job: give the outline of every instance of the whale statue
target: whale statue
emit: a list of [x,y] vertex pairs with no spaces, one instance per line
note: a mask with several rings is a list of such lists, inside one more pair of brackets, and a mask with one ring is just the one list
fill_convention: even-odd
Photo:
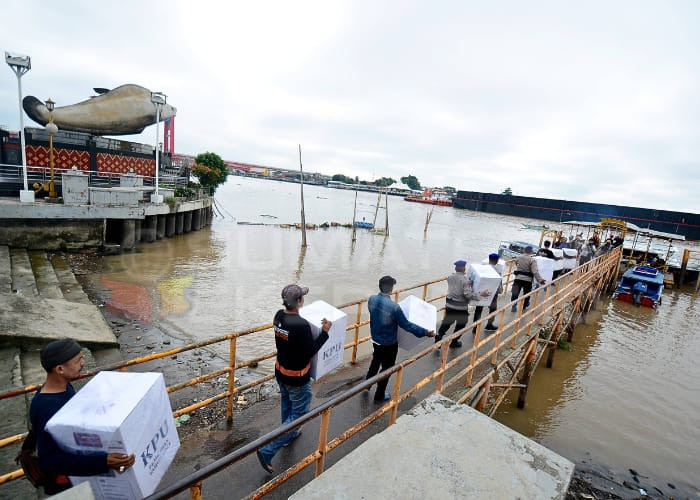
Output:
[[[111,90],[103,89],[96,89],[100,95],[72,105],[55,108],[53,112],[53,121],[60,130],[88,133],[94,135],[124,135],[141,133],[147,125],[155,124],[156,112],[155,106],[151,101],[151,91],[143,87],[132,84],[126,84]],[[23,107],[29,118],[42,125],[46,125],[49,121],[49,112],[45,104],[33,96],[28,96],[23,99]],[[176,116],[176,108],[166,103],[160,110],[160,121]]]

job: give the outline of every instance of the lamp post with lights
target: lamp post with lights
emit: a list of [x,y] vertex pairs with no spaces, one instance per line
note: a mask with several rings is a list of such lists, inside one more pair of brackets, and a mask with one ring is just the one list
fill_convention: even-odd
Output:
[[53,137],[58,131],[58,127],[53,122],[53,111],[56,103],[49,98],[46,102],[46,106],[49,112],[49,122],[45,127],[45,128],[49,135],[49,151],[50,173],[49,194],[49,198],[56,199],[57,195],[55,188],[54,167],[54,158]]
[[23,171],[23,176],[24,190],[20,191],[20,202],[34,202],[34,191],[28,188],[26,157],[25,144],[25,133],[23,121],[22,96],[21,77],[31,69],[31,58],[28,56],[5,52],[5,61],[17,76],[18,86],[19,111],[20,125],[21,151],[21,156]]

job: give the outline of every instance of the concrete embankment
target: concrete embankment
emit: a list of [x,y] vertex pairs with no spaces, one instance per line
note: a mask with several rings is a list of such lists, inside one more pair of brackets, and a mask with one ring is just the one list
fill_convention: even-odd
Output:
[[139,244],[198,230],[210,224],[213,218],[212,198],[206,197],[197,200],[155,204],[134,200],[131,204],[118,206],[49,204],[44,202],[22,203],[14,199],[0,199],[0,226],[4,228],[0,234],[0,244],[16,248],[75,251],[100,249],[109,252],[131,251]]

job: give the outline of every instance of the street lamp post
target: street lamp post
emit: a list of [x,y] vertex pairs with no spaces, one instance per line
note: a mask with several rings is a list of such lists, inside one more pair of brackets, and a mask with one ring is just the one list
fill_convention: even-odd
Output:
[[151,102],[154,104],[156,112],[155,122],[156,126],[155,155],[155,193],[151,197],[151,203],[162,203],[163,199],[159,192],[159,131],[160,109],[166,104],[167,96],[161,92],[151,92]]
[[34,202],[34,191],[28,189],[28,185],[26,159],[25,142],[25,133],[23,121],[22,96],[21,77],[31,69],[31,58],[27,56],[5,52],[5,58],[6,62],[17,76],[18,86],[19,111],[20,125],[21,151],[21,155],[23,171],[23,176],[24,190],[20,191],[20,202]]
[[58,127],[53,122],[53,111],[56,104],[49,98],[46,102],[46,106],[49,112],[49,122],[45,127],[45,128],[49,135],[49,149],[50,173],[49,194],[49,198],[54,199],[58,197],[55,189],[54,168],[54,158],[53,137],[58,131]]

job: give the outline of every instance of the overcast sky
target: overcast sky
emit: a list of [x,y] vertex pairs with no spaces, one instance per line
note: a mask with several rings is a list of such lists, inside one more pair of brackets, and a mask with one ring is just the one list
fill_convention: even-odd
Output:
[[[452,186],[467,190],[499,192],[509,186],[517,194],[698,212],[700,145],[700,1],[407,1],[229,2],[187,1],[49,2],[12,0],[3,2],[0,49],[31,55],[33,69],[23,77],[23,94],[56,101],[58,106],[73,104],[93,95],[92,88],[134,83],[168,94],[168,102],[177,107],[175,152],[193,154],[212,150],[228,160],[287,168],[298,168],[297,143],[302,145],[304,170],[372,178],[415,175],[423,185]],[[19,128],[16,80],[9,68],[0,71],[0,125]],[[154,143],[155,127],[148,127],[135,141]]]

